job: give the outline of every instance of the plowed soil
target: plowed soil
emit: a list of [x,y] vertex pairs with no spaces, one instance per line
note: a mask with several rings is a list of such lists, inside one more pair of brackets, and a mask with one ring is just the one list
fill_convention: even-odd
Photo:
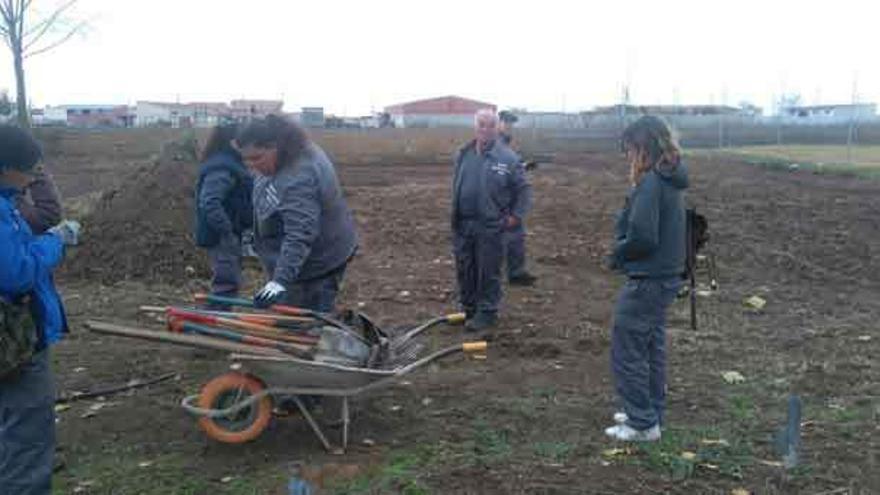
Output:
[[[186,241],[193,173],[189,164],[159,163],[99,205],[86,227],[92,237],[70,254],[68,271],[60,279],[74,333],[54,351],[60,391],[69,393],[178,371],[179,379],[123,395],[110,396],[93,412],[95,401],[79,402],[60,414],[59,441],[66,467],[57,474],[59,493],[231,493],[283,493],[296,462],[312,480],[345,493],[728,493],[739,487],[755,493],[875,493],[880,491],[880,400],[880,336],[876,333],[880,304],[880,183],[851,178],[766,170],[717,155],[697,153],[689,158],[692,182],[689,198],[709,219],[721,288],[699,298],[699,330],[690,330],[686,301],[678,301],[670,313],[668,437],[660,447],[615,451],[601,430],[610,424],[614,401],[608,365],[610,315],[620,280],[602,267],[614,213],[626,194],[626,168],[617,154],[570,152],[534,172],[535,209],[528,221],[530,267],[540,279],[533,288],[507,288],[501,324],[491,337],[487,360],[454,357],[413,373],[402,382],[357,401],[351,449],[344,457],[328,455],[301,418],[278,419],[263,436],[246,446],[222,445],[205,439],[192,418],[181,411],[178,400],[229,366],[223,355],[94,335],[82,326],[90,318],[156,327],[159,323],[137,314],[138,305],[185,301],[205,280],[203,268],[190,280],[178,267],[200,267],[201,255]],[[349,270],[339,305],[361,309],[387,327],[401,327],[456,309],[448,217],[450,165],[411,157],[377,156],[374,163],[338,164],[363,243]],[[804,401],[800,466],[784,472],[771,440],[785,417],[785,401],[794,392]],[[474,338],[454,328],[437,330],[425,340],[435,347]],[[762,310],[745,307],[742,300],[757,294],[768,302]],[[721,372],[738,370],[746,381],[728,385]],[[697,462],[682,461],[683,451],[698,453]],[[259,272],[249,273],[249,288],[259,283]],[[74,183],[61,183],[62,190],[78,190]],[[705,447],[723,439],[727,447]]]

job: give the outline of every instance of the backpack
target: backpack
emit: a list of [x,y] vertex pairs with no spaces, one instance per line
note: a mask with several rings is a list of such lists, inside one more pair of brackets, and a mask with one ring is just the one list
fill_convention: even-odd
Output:
[[11,301],[4,297],[0,296],[0,380],[8,377],[16,372],[21,365],[29,361],[34,356],[38,340],[37,328],[29,306],[29,296],[17,301]]
[[710,239],[708,220],[704,215],[697,213],[696,208],[688,208],[686,211],[686,229],[687,243],[686,272],[689,276],[696,267],[697,255],[706,245]]

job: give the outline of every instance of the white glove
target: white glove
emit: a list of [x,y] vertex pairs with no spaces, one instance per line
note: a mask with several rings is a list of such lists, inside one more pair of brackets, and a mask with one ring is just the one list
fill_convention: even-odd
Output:
[[79,237],[82,228],[80,222],[69,220],[65,220],[48,230],[49,234],[57,235],[65,246],[76,246],[79,242]]
[[287,291],[284,286],[274,281],[270,281],[258,292],[254,298],[254,303],[257,308],[266,308],[286,299]]

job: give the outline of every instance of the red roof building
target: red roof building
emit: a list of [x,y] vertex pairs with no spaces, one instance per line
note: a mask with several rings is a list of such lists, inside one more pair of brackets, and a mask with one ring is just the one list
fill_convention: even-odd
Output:
[[389,114],[396,127],[448,127],[469,126],[473,125],[473,116],[478,110],[487,109],[495,112],[498,108],[493,104],[455,96],[446,96],[415,101],[385,107],[385,112]]

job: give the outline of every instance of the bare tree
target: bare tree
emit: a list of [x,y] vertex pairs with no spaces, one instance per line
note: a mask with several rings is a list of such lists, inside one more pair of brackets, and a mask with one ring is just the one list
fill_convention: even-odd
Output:
[[48,12],[42,13],[36,7],[37,0],[0,0],[0,35],[6,43],[12,54],[16,84],[16,96],[17,114],[20,125],[27,127],[30,123],[24,67],[25,59],[48,51],[64,43],[84,28],[86,22],[73,22],[66,17],[78,0],[67,0],[54,6]]

